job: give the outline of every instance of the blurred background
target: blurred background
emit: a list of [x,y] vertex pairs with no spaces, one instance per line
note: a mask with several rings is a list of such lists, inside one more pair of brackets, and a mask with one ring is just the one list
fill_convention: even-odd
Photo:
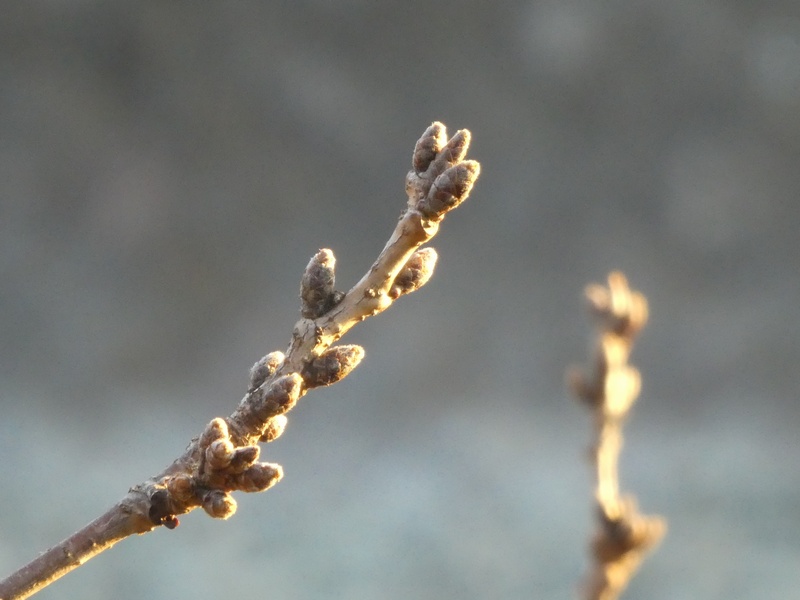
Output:
[[584,286],[619,268],[650,300],[651,319],[630,359],[643,373],[643,391],[626,431],[621,487],[638,495],[642,512],[663,514],[671,524],[668,536],[631,584],[627,598],[789,598],[800,588],[800,368],[800,8],[796,2],[683,0],[432,2],[327,1],[206,3],[35,1],[5,3],[0,36],[0,571],[3,577],[108,508],[133,485],[165,467],[212,417],[230,414],[246,390],[248,367],[266,352],[286,348],[298,311],[299,280],[310,256],[323,246],[336,252],[339,288],[348,288],[366,271],[388,237],[405,202],[404,183],[414,143],[433,119],[474,133],[470,157],[482,162],[483,172],[468,202],[447,218],[434,244],[441,258],[430,285],[353,330],[344,340],[366,347],[366,361],[342,384],[310,393],[291,414],[287,433],[261,455],[284,466],[285,480],[265,494],[238,494],[239,512],[226,523],[192,512],[178,529],[126,540],[39,594],[38,598],[181,598],[247,594],[280,599],[569,598],[586,567],[592,484],[585,456],[591,433],[589,414],[570,399],[562,383],[567,365],[585,362],[592,334],[581,297]]

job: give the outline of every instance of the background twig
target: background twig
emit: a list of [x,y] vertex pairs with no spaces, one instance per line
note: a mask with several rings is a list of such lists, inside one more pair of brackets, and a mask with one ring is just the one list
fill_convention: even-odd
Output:
[[591,369],[587,372],[573,367],[568,373],[568,383],[575,395],[593,412],[595,438],[590,454],[596,473],[596,493],[597,529],[590,546],[593,564],[582,589],[585,600],[613,600],[622,593],[647,552],[660,541],[666,530],[666,522],[659,516],[644,516],[639,513],[634,496],[622,496],[619,489],[618,460],[622,445],[622,424],[638,395],[640,388],[640,373],[627,362],[634,340],[647,321],[647,303],[644,295],[630,289],[624,274],[615,271],[608,276],[608,286],[589,285],[585,293],[590,312],[596,321],[598,332]]

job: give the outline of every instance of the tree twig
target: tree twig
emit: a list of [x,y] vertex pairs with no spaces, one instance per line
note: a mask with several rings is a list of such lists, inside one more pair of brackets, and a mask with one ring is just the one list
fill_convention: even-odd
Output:
[[448,140],[444,124],[435,121],[417,142],[413,153],[412,169],[406,177],[407,206],[382,252],[362,279],[346,293],[335,291],[335,257],[329,249],[321,249],[310,261],[301,280],[301,319],[296,323],[287,352],[271,352],[251,368],[249,390],[229,418],[214,418],[200,435],[192,440],[183,454],[159,474],[131,488],[126,496],[106,513],[0,582],[0,600],[15,600],[28,597],[127,536],[146,533],[161,525],[173,530],[179,523],[178,517],[200,506],[212,517],[226,519],[236,511],[232,491],[256,492],[268,489],[282,478],[281,466],[258,461],[261,442],[271,442],[280,436],[286,424],[286,414],[308,390],[335,383],[352,371],[365,355],[362,347],[351,345],[332,346],[355,324],[388,308],[396,299],[423,286],[432,274],[437,257],[433,248],[419,249],[435,235],[444,216],[466,199],[481,170],[479,163],[465,159],[470,140],[470,131],[461,130]]
[[589,285],[585,292],[590,312],[596,321],[598,332],[592,366],[588,372],[574,367],[568,371],[568,385],[579,400],[594,413],[595,439],[589,455],[595,467],[597,526],[591,545],[593,564],[582,588],[582,597],[586,600],[614,600],[622,593],[648,551],[655,547],[666,532],[666,522],[662,517],[639,515],[634,496],[620,496],[618,473],[618,460],[622,445],[622,425],[639,393],[640,387],[640,373],[627,362],[634,340],[647,321],[647,301],[643,295],[630,289],[624,274],[615,271],[608,276],[608,287]]

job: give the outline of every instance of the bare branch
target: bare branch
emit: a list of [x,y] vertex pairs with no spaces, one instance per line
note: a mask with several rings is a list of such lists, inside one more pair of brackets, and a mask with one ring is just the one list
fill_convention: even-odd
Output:
[[227,519],[237,510],[231,491],[255,492],[266,490],[282,478],[281,466],[260,462],[258,442],[272,442],[285,430],[286,414],[308,390],[338,382],[357,366],[365,354],[361,347],[349,345],[331,347],[355,324],[388,308],[400,296],[417,290],[429,280],[437,259],[434,250],[419,248],[433,237],[446,214],[466,199],[481,170],[477,161],[464,161],[471,137],[468,130],[458,131],[448,142],[444,125],[436,121],[427,129],[414,148],[411,171],[406,178],[408,204],[385,247],[364,277],[346,294],[335,291],[334,258],[332,251],[323,248],[312,258],[301,280],[301,319],[296,323],[287,352],[272,352],[252,366],[248,391],[230,417],[213,419],[199,436],[191,441],[185,452],[161,473],[131,488],[128,494],[108,512],[0,582],[0,600],[24,599],[129,535],[146,533],[161,525],[173,529],[179,525],[178,516],[201,506],[211,517]]
[[592,368],[588,373],[574,367],[568,371],[568,384],[577,398],[593,412],[596,437],[590,455],[596,470],[596,491],[597,529],[591,544],[593,565],[581,592],[586,600],[614,600],[622,593],[648,551],[655,547],[666,532],[666,523],[662,517],[639,515],[634,496],[620,496],[618,474],[618,460],[622,445],[622,424],[640,391],[640,375],[636,369],[626,363],[636,336],[647,321],[647,301],[641,293],[629,289],[627,281],[622,273],[614,272],[608,276],[608,287],[589,285],[585,292],[590,312],[597,321],[598,336]]

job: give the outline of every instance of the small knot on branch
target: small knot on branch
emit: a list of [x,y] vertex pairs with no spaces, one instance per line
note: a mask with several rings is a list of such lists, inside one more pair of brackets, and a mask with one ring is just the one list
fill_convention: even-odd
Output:
[[158,488],[149,496],[150,505],[148,513],[148,517],[153,524],[158,525],[162,525],[169,529],[174,529],[179,525],[179,521],[176,515],[176,511],[172,502],[168,491],[163,488]]
[[592,552],[596,559],[604,564],[617,562],[625,555],[634,551],[641,553],[645,553],[657,545],[666,533],[666,524],[663,518],[656,516],[646,516],[640,514],[634,498],[627,496],[619,505],[619,514],[609,515],[605,506],[597,505],[597,515],[598,529],[592,541]]

